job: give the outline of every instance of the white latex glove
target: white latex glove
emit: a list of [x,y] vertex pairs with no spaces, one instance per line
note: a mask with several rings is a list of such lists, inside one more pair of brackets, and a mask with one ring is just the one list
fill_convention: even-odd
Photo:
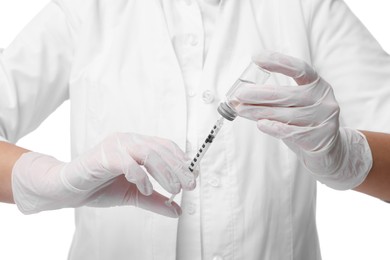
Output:
[[124,205],[131,205],[171,217],[177,217],[182,213],[180,208],[175,202],[170,206],[165,204],[167,198],[154,191],[148,176],[149,173],[167,191],[174,194],[178,193],[181,189],[190,190],[195,188],[195,179],[193,175],[188,169],[185,155],[175,143],[159,138],[126,133],[119,133],[111,135],[94,148],[71,162],[65,163],[49,156],[33,152],[25,153],[15,164],[12,175],[12,185],[14,200],[20,210],[26,214],[67,207],[91,206],[96,207],[108,207]]
[[236,97],[240,103],[236,108],[240,116],[257,121],[258,128],[265,133],[280,139],[295,153],[308,170],[312,172],[317,180],[335,189],[348,189],[356,187],[364,180],[372,165],[371,153],[365,137],[358,131],[339,127],[339,107],[330,85],[324,80],[306,63],[298,59],[278,53],[265,53],[253,58],[254,62],[261,67],[271,72],[281,73],[294,79],[299,86],[254,85],[246,84],[236,92]]

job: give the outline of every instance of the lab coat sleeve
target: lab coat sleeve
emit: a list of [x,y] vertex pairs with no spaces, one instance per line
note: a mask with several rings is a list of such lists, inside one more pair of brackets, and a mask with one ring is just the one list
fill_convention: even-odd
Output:
[[71,24],[61,5],[54,0],[44,8],[22,31],[10,45],[0,53],[0,136],[1,140],[5,139],[11,142],[15,142],[20,138],[33,130],[51,113],[63,102],[68,98],[68,84],[74,50],[74,29]]
[[355,128],[379,131],[390,131],[390,118],[387,113],[390,109],[390,58],[361,22],[355,16],[342,0],[305,0],[310,7],[308,27],[313,64],[320,75],[331,84],[334,89],[336,97],[340,105],[342,125]]

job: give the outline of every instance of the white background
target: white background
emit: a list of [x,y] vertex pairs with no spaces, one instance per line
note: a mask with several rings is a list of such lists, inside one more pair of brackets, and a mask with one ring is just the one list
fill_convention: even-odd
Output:
[[[390,205],[373,198],[352,191],[344,192],[333,191],[319,184],[318,199],[318,226],[323,258],[325,260],[390,260],[389,236],[390,232]],[[0,260],[19,260],[23,259],[56,260],[66,259],[74,228],[73,221],[73,210],[69,209],[42,213],[30,216],[25,216],[18,212],[15,205],[0,204]],[[69,160],[70,147],[69,132],[69,103],[67,102],[53,114],[34,132],[21,140],[18,144],[29,149],[52,155],[62,160]],[[49,0],[0,0],[0,47],[5,48],[15,36]],[[390,52],[390,15],[390,2],[385,0],[347,0],[346,2],[377,39],[386,51]]]

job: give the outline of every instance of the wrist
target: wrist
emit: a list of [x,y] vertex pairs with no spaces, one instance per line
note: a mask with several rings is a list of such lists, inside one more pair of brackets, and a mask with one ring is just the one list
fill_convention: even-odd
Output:
[[339,190],[345,190],[354,188],[363,182],[372,166],[372,157],[370,149],[366,139],[364,135],[356,130],[348,128],[340,128],[337,136],[332,144],[326,150],[318,152],[306,153],[303,157],[303,162],[305,166],[315,177],[320,182],[332,188]]

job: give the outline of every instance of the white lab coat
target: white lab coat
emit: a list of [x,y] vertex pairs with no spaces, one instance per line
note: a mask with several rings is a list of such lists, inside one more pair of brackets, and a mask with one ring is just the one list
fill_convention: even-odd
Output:
[[[174,140],[184,150],[193,151],[203,140],[218,116],[216,110],[218,103],[254,54],[264,49],[279,51],[303,59],[314,66],[320,74],[333,86],[342,110],[342,123],[351,127],[385,131],[390,127],[388,98],[390,90],[390,59],[342,1],[332,0],[222,0],[221,7],[214,34],[197,87],[197,95],[188,103],[187,90],[172,46],[159,0],[55,0],[42,11],[0,56],[0,135],[13,142],[34,129],[67,98],[71,100],[72,157],[76,157],[96,144],[108,134],[117,131],[132,132],[163,137]],[[254,122],[239,118],[232,123],[226,124],[203,160],[198,186],[190,202],[183,200],[183,221],[167,218],[133,207],[122,207],[105,209],[84,207],[76,210],[76,230],[69,259],[84,259],[190,260],[194,259],[307,260],[320,259],[315,219],[316,183],[282,142],[267,136],[258,131]],[[290,80],[273,74],[269,82],[281,84],[291,84]],[[187,121],[196,127],[197,136],[188,138]],[[187,238],[181,230],[191,230],[191,224],[200,236]],[[200,241],[194,247],[201,248],[198,254],[191,252],[191,241]],[[197,110],[197,117],[188,117],[187,110]],[[165,194],[155,183],[156,189]]]

